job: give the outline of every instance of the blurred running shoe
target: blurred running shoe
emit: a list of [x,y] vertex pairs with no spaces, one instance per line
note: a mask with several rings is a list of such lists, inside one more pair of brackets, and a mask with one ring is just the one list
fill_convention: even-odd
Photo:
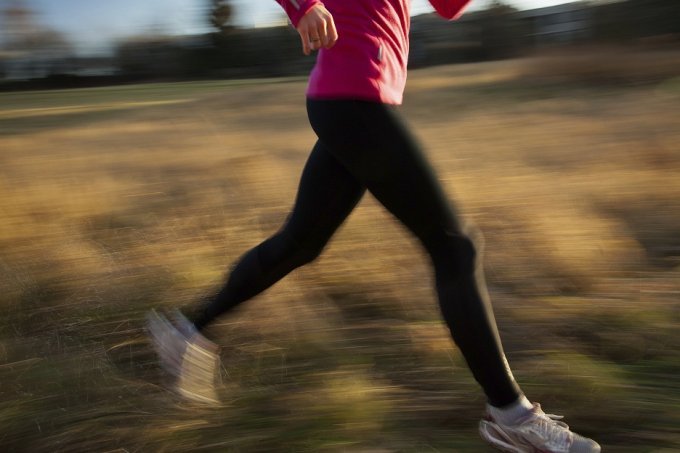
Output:
[[219,404],[217,389],[221,380],[220,366],[219,347],[197,331],[191,322],[178,311],[174,315],[174,324],[158,311],[152,310],[147,317],[147,327],[162,368],[176,380],[175,385],[176,391],[185,398],[194,402],[206,404]]
[[479,429],[482,438],[497,449],[510,453],[599,453],[601,449],[600,445],[596,442],[572,432],[567,424],[559,420],[564,417],[544,413],[538,403],[534,403],[533,408],[529,415],[519,420],[515,425],[505,425],[495,420],[489,414],[486,419],[481,421]]

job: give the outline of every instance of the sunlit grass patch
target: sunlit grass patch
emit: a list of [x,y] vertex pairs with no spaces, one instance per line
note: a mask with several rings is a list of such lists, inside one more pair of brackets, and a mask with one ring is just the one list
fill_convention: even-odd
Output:
[[94,105],[77,105],[61,107],[41,108],[32,108],[8,110],[0,110],[0,120],[5,119],[32,118],[30,117],[43,116],[64,115],[80,113],[87,113],[111,110],[134,109],[132,108],[159,106],[164,106],[188,102],[188,100],[178,99],[180,100],[158,101],[134,102],[117,102]]

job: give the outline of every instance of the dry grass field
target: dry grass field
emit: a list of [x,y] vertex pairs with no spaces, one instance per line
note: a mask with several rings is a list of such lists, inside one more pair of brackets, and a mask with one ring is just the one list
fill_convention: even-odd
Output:
[[[304,80],[156,84],[80,90],[0,94],[0,443],[2,451],[67,452],[490,452],[475,431],[485,401],[441,323],[433,293],[429,265],[415,241],[368,195],[321,257],[211,328],[210,334],[223,345],[225,408],[201,409],[182,403],[168,391],[143,330],[145,312],[152,307],[182,307],[214,290],[235,258],[279,228],[293,200],[298,177],[314,138],[304,113]],[[671,452],[680,450],[680,112],[680,79],[663,77],[644,83],[589,83],[531,75],[537,61],[514,61],[433,68],[412,72],[403,113],[424,146],[444,186],[467,219],[484,231],[486,275],[509,360],[528,397],[542,402],[547,411],[565,414],[573,429],[600,440],[606,452]]]

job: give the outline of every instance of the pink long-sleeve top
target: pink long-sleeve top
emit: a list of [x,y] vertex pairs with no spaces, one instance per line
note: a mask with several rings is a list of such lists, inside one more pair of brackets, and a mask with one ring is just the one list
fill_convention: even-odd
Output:
[[[314,0],[276,0],[284,8],[295,28],[303,15],[316,5],[324,5],[333,17],[340,38],[331,49],[320,49],[315,66],[311,74],[307,90],[307,96],[314,99],[360,99],[392,104],[401,104],[406,80],[409,45],[410,13],[410,0]],[[438,14],[449,20],[456,19],[471,0],[429,0]]]

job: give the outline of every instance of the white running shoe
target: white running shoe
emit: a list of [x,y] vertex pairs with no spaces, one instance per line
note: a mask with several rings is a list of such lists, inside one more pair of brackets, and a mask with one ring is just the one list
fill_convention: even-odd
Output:
[[183,356],[182,369],[177,382],[177,389],[178,393],[187,399],[198,403],[214,405],[220,402],[217,390],[220,379],[220,359],[218,354],[214,351],[209,350],[200,345],[196,342],[189,342]]
[[159,357],[161,366],[176,380],[175,387],[177,392],[185,398],[194,402],[205,404],[219,404],[217,390],[220,380],[220,366],[219,347],[199,333],[191,323],[180,312],[176,312],[174,316],[177,325],[173,324],[162,314],[152,310],[147,317],[148,330]]
[[482,438],[499,450],[510,453],[599,453],[601,449],[600,445],[592,440],[571,432],[567,424],[559,420],[564,417],[544,413],[538,403],[534,403],[532,413],[514,425],[504,425],[487,415],[487,419],[481,421],[479,429]]
[[182,357],[187,345],[187,339],[165,316],[155,310],[151,310],[147,315],[147,331],[151,339],[155,350],[158,355],[161,367],[169,374],[174,377],[178,377],[181,373]]

